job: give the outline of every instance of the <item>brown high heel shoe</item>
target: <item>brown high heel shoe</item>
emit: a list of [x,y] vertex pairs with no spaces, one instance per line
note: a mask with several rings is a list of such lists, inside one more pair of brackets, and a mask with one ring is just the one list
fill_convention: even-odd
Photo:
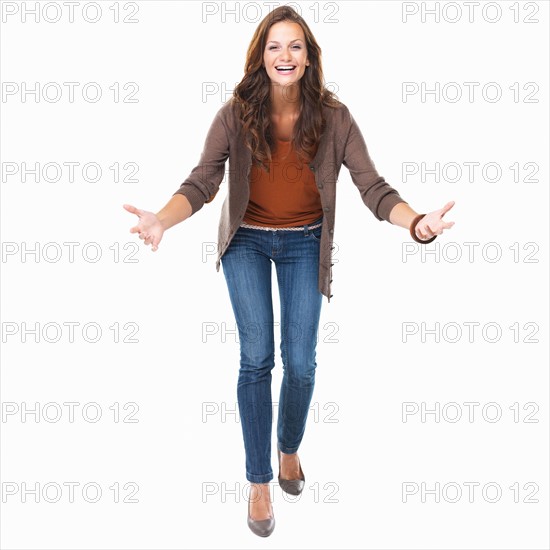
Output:
[[250,513],[250,499],[249,497],[248,504],[247,522],[249,529],[255,534],[262,537],[266,537],[270,535],[273,531],[275,526],[275,520],[273,511],[272,509],[271,516],[263,520],[255,520],[251,518]]
[[282,490],[289,494],[294,495],[298,495],[302,493],[305,483],[305,478],[304,474],[302,470],[301,463],[299,463],[300,471],[300,477],[297,479],[285,479],[281,478],[280,473],[280,468],[281,460],[280,456],[282,452],[277,446],[277,453],[279,465],[279,469],[278,480],[280,486]]

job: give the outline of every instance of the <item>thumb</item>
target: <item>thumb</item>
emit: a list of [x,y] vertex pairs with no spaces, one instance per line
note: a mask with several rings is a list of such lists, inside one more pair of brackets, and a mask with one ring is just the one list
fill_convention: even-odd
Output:
[[139,209],[132,205],[127,204],[123,204],[123,208],[124,208],[129,212],[135,214],[139,216],[143,215],[143,210]]

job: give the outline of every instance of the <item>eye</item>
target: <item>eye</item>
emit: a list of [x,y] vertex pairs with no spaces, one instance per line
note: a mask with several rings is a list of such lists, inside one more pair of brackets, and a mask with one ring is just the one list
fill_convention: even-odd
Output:
[[[301,46],[297,44],[293,45],[293,48],[301,49]],[[276,49],[276,46],[272,46],[268,47],[268,50],[271,50]]]

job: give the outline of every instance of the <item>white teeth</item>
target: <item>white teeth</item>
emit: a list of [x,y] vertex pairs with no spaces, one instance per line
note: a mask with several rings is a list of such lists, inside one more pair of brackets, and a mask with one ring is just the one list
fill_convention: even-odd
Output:
[[289,69],[291,70],[295,68],[294,66],[279,66],[275,68],[278,70],[282,70]]

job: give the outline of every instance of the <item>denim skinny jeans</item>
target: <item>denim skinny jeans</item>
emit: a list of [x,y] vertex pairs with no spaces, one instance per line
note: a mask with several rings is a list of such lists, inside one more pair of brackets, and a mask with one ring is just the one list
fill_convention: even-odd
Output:
[[283,377],[280,391],[277,424],[277,446],[284,453],[296,453],[303,437],[315,382],[317,336],[323,295],[318,289],[318,268],[321,233],[321,227],[310,229],[321,221],[323,217],[296,230],[265,230],[240,226],[221,260],[238,329],[240,348],[240,364],[237,386],[237,396],[246,457],[246,479],[253,483],[266,483],[273,479],[271,462],[272,406],[271,388],[272,370],[275,364],[274,333],[274,319],[272,301],[272,260],[275,265],[281,306],[280,319],[281,356],[283,365]]

